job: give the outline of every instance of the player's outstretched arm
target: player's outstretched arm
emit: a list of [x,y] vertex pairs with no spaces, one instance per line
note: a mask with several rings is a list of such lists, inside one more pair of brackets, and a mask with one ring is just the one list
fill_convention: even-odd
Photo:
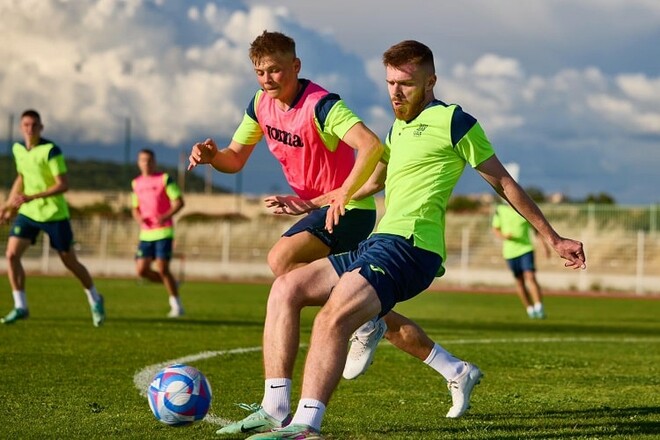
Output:
[[306,200],[294,195],[273,195],[265,198],[264,201],[267,208],[271,208],[275,214],[300,215],[321,207],[310,200]]
[[220,150],[214,140],[209,138],[203,142],[194,144],[189,155],[189,165],[187,169],[191,170],[198,165],[203,164],[210,164],[218,171],[226,173],[237,173],[243,168],[253,150],[255,145],[244,145],[232,140],[229,146]]
[[477,166],[477,170],[480,174],[494,189],[502,197],[520,214],[527,219],[543,238],[550,244],[560,257],[566,260],[565,267],[576,269],[586,269],[586,259],[582,242],[562,237],[552,227],[536,204],[510,175],[495,155],[494,155]]

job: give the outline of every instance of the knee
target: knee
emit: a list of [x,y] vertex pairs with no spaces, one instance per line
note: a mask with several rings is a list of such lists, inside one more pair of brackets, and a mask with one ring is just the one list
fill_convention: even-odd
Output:
[[78,263],[76,258],[71,254],[67,252],[61,252],[60,254],[60,258],[65,267],[70,270],[75,267],[76,267],[77,263]]
[[294,307],[300,309],[303,307],[303,299],[304,297],[301,285],[292,278],[286,274],[276,278],[272,285],[268,300],[268,307],[269,309],[277,307]]
[[283,275],[291,270],[291,264],[285,256],[275,248],[273,248],[268,252],[267,260],[269,267],[273,274],[277,277]]
[[8,261],[12,262],[16,262],[20,261],[20,254],[14,249],[8,249],[10,248],[6,249],[5,256]]
[[167,265],[163,264],[164,265],[159,265],[157,266],[157,270],[160,276],[162,277],[169,276],[170,273],[169,268]]
[[150,270],[150,265],[146,264],[143,264],[139,262],[136,266],[136,269],[137,275],[144,278],[147,277],[151,269]]

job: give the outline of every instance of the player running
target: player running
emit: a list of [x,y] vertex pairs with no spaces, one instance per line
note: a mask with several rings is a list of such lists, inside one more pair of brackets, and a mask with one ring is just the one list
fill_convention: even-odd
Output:
[[[136,254],[136,268],[138,275],[153,282],[164,284],[168,294],[170,309],[167,316],[173,319],[184,315],[184,311],[180,300],[178,284],[170,270],[170,263],[172,256],[174,233],[174,227],[173,216],[179,212],[184,206],[184,200],[179,187],[173,179],[166,173],[156,171],[156,164],[155,153],[149,149],[142,149],[138,154],[138,167],[141,174],[131,181],[132,193],[132,217],[140,224],[139,242]],[[155,259],[157,270],[153,270],[151,266]]]
[[27,110],[22,113],[20,124],[24,142],[15,142],[12,149],[18,174],[13,184],[5,207],[1,212],[0,222],[8,220],[17,208],[18,214],[11,228],[6,250],[8,265],[8,275],[14,302],[14,309],[1,319],[2,323],[9,324],[30,317],[25,290],[26,275],[20,259],[30,245],[35,243],[38,235],[42,231],[48,235],[51,247],[56,250],[65,267],[74,274],[83,286],[91,309],[93,326],[100,327],[105,321],[104,299],[98,292],[88,271],[79,261],[73,248],[74,239],[69,219],[69,209],[63,194],[68,190],[67,169],[62,151],[55,143],[41,137],[43,126],[39,113],[34,110]]

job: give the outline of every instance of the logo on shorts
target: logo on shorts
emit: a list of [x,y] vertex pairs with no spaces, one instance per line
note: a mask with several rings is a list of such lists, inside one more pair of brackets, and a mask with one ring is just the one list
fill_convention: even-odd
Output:
[[373,265],[374,264],[369,264],[369,266],[372,272],[378,272],[384,275],[386,275],[386,272],[381,267]]

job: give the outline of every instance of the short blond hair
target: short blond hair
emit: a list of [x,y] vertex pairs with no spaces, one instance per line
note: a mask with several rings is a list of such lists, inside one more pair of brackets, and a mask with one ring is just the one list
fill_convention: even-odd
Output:
[[257,37],[251,44],[249,51],[249,56],[253,63],[256,63],[264,57],[276,54],[286,54],[290,55],[294,58],[296,58],[296,53],[295,42],[291,37],[279,32],[271,32],[264,30],[262,34]]

